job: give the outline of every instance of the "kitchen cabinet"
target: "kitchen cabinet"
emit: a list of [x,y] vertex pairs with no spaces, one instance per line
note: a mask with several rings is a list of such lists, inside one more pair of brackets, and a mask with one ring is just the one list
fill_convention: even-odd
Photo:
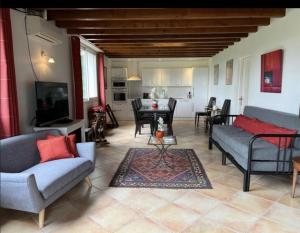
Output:
[[148,87],[157,86],[161,86],[161,70],[159,69],[150,68],[146,68],[142,70],[142,86],[150,86]]
[[172,68],[168,69],[162,69],[161,76],[161,85],[164,86],[181,86],[181,75],[180,69]]
[[161,69],[161,86],[170,86],[175,87],[188,86],[192,86],[193,74],[193,68],[167,68],[165,69]]
[[129,101],[123,102],[117,103],[119,102],[114,102],[112,105],[112,110],[117,120],[134,120],[133,110],[132,109],[131,100],[127,100]]
[[190,99],[177,99],[177,103],[175,108],[174,117],[175,118],[190,118],[194,116],[194,104],[192,100]]
[[121,68],[111,68],[111,77],[114,78],[123,79],[127,79],[127,68],[123,67],[119,67]]
[[185,69],[181,69],[181,86],[192,86],[193,84],[193,72],[194,68],[183,68]]

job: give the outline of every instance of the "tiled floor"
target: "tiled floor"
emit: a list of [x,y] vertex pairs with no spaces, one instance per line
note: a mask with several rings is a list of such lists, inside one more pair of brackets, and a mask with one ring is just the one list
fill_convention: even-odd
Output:
[[[46,225],[41,231],[37,227],[37,215],[9,210],[0,210],[1,233],[16,232],[64,232],[81,233],[92,232],[143,233],[178,232],[189,233],[212,232],[260,232],[258,233],[300,232],[300,185],[298,185],[296,198],[292,199],[290,195],[290,186],[291,181],[289,177],[261,176],[252,176],[251,185],[251,191],[247,193],[241,192],[243,175],[233,165],[221,166],[221,154],[215,147],[211,152],[207,148],[208,140],[203,128],[195,129],[192,121],[177,121],[174,125],[174,131],[178,138],[178,148],[193,148],[199,157],[213,186],[213,190],[181,190],[147,189],[109,188],[108,184],[127,151],[131,147],[147,147],[146,143],[148,138],[146,134],[133,137],[134,130],[132,122],[121,122],[121,126],[108,132],[107,138],[111,145],[97,149],[96,171],[91,175],[93,187],[89,189],[86,183],[82,182],[69,192],[46,209]],[[147,127],[143,132],[148,132]]]

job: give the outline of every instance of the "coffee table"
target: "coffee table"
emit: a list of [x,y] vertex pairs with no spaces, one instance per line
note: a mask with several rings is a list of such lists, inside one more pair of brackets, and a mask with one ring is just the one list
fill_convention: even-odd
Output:
[[158,162],[150,169],[153,169],[157,167],[158,165],[162,163],[164,165],[172,169],[174,169],[174,166],[170,165],[166,160],[167,155],[168,157],[168,153],[167,151],[169,147],[173,145],[177,145],[177,141],[176,136],[166,136],[162,138],[158,138],[154,136],[150,136],[149,138],[148,145],[152,145],[156,147],[159,153],[159,157]]

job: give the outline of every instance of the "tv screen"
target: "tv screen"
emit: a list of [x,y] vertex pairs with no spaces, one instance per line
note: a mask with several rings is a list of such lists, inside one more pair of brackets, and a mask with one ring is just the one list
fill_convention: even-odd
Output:
[[36,102],[37,106],[36,115],[36,125],[39,126],[43,124],[54,122],[60,119],[66,118],[69,116],[68,93],[67,83],[43,82],[38,81],[35,82],[36,94]]

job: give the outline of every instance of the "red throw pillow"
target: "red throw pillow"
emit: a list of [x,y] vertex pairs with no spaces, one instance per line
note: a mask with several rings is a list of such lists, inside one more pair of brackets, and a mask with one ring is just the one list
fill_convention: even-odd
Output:
[[52,138],[44,140],[37,140],[37,142],[36,142],[40,155],[41,158],[40,163],[52,160],[67,158],[74,158],[73,154],[70,153],[66,142],[65,136],[60,136],[58,137]]
[[[79,157],[79,156],[76,145],[76,134],[71,134],[67,136],[65,136],[69,152],[75,156],[73,157]],[[48,139],[56,137],[57,137],[59,136],[51,135],[47,135],[46,139],[47,138]]]

